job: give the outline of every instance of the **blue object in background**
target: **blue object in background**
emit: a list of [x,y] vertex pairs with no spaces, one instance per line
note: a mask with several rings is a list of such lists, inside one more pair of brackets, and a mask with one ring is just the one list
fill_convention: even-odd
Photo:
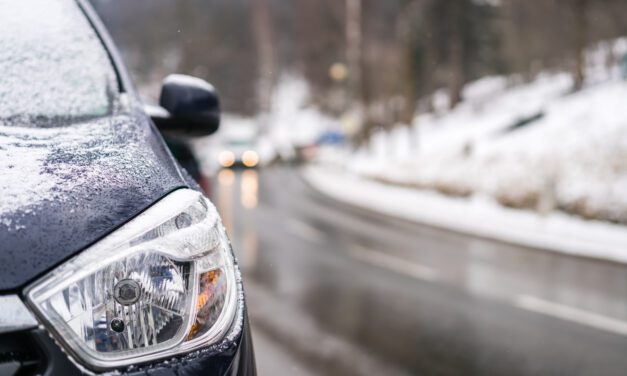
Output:
[[343,144],[346,140],[346,136],[343,133],[335,131],[329,131],[331,132],[326,132],[319,137],[317,144],[320,145],[339,145]]

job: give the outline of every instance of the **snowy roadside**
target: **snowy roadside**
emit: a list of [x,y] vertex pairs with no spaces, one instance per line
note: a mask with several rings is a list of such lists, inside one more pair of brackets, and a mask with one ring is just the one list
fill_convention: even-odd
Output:
[[436,191],[452,197],[489,197],[503,206],[544,213],[559,212],[588,219],[627,224],[627,105],[627,73],[621,73],[618,65],[607,64],[604,51],[610,48],[620,56],[627,56],[627,38],[599,44],[588,52],[588,79],[583,89],[574,92],[572,75],[566,72],[545,70],[529,81],[522,80],[518,75],[484,77],[465,86],[463,101],[450,110],[440,91],[433,94],[434,108],[428,112],[418,113],[413,124],[377,130],[356,150],[350,147],[322,147],[317,157],[317,162],[336,166],[357,175],[395,185]]
[[302,173],[305,180],[318,191],[336,200],[394,217],[449,229],[455,231],[535,248],[568,254],[627,263],[627,227],[599,221],[589,221],[557,212],[542,216],[530,211],[505,208],[485,198],[453,198],[426,191],[389,185],[358,176],[337,168],[314,165],[305,168]]

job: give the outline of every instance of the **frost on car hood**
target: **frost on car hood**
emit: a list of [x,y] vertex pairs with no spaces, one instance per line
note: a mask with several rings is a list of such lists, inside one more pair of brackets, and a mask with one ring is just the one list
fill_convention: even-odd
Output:
[[[53,128],[8,127],[0,125],[0,225],[10,225],[15,212],[28,206],[33,206],[44,200],[63,202],[72,200],[72,193],[78,187],[92,187],[95,195],[100,186],[113,186],[117,184],[124,184],[126,180],[120,181],[120,172],[124,172],[123,177],[134,176],[145,176],[146,172],[155,169],[160,162],[151,157],[152,150],[146,147],[141,141],[142,133],[137,131],[136,127],[129,126],[129,119],[126,115],[85,123]],[[19,230],[20,225],[8,226]]]
[[37,128],[0,125],[0,291],[16,288],[88,246],[114,230],[173,190],[187,185],[167,151],[162,140],[149,124],[146,116],[138,112],[112,116],[86,122],[51,128]]
[[59,125],[58,118],[80,118],[102,116],[110,113],[118,91],[115,74],[106,51],[74,0],[0,0],[0,104],[0,124],[11,125],[17,122],[21,125],[42,126],[42,121],[53,119],[47,126]]

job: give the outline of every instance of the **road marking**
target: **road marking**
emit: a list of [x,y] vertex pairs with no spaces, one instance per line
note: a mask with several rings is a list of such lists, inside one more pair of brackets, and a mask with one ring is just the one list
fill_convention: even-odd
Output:
[[627,335],[627,322],[588,311],[548,301],[531,296],[523,295],[517,297],[514,302],[514,306],[533,312],[543,314],[564,320],[621,335]]
[[323,243],[326,239],[326,234],[314,227],[302,221],[294,219],[289,219],[287,224],[287,228],[294,234],[300,237],[315,243]]
[[351,256],[356,259],[369,264],[380,267],[424,281],[434,281],[438,278],[438,274],[435,269],[394,256],[370,249],[362,246],[354,245],[350,245],[347,250]]

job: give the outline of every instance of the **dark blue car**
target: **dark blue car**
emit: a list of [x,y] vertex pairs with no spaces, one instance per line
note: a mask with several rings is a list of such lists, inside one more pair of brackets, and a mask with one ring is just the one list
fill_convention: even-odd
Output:
[[72,0],[21,0],[4,2],[0,11],[0,375],[62,375],[105,373],[164,375],[255,375],[255,363],[240,273],[219,214],[187,172],[176,162],[163,140],[160,131],[190,136],[211,134],[219,126],[219,102],[212,86],[200,79],[176,74],[165,79],[159,106],[148,110],[140,102],[111,41],[87,2]]

